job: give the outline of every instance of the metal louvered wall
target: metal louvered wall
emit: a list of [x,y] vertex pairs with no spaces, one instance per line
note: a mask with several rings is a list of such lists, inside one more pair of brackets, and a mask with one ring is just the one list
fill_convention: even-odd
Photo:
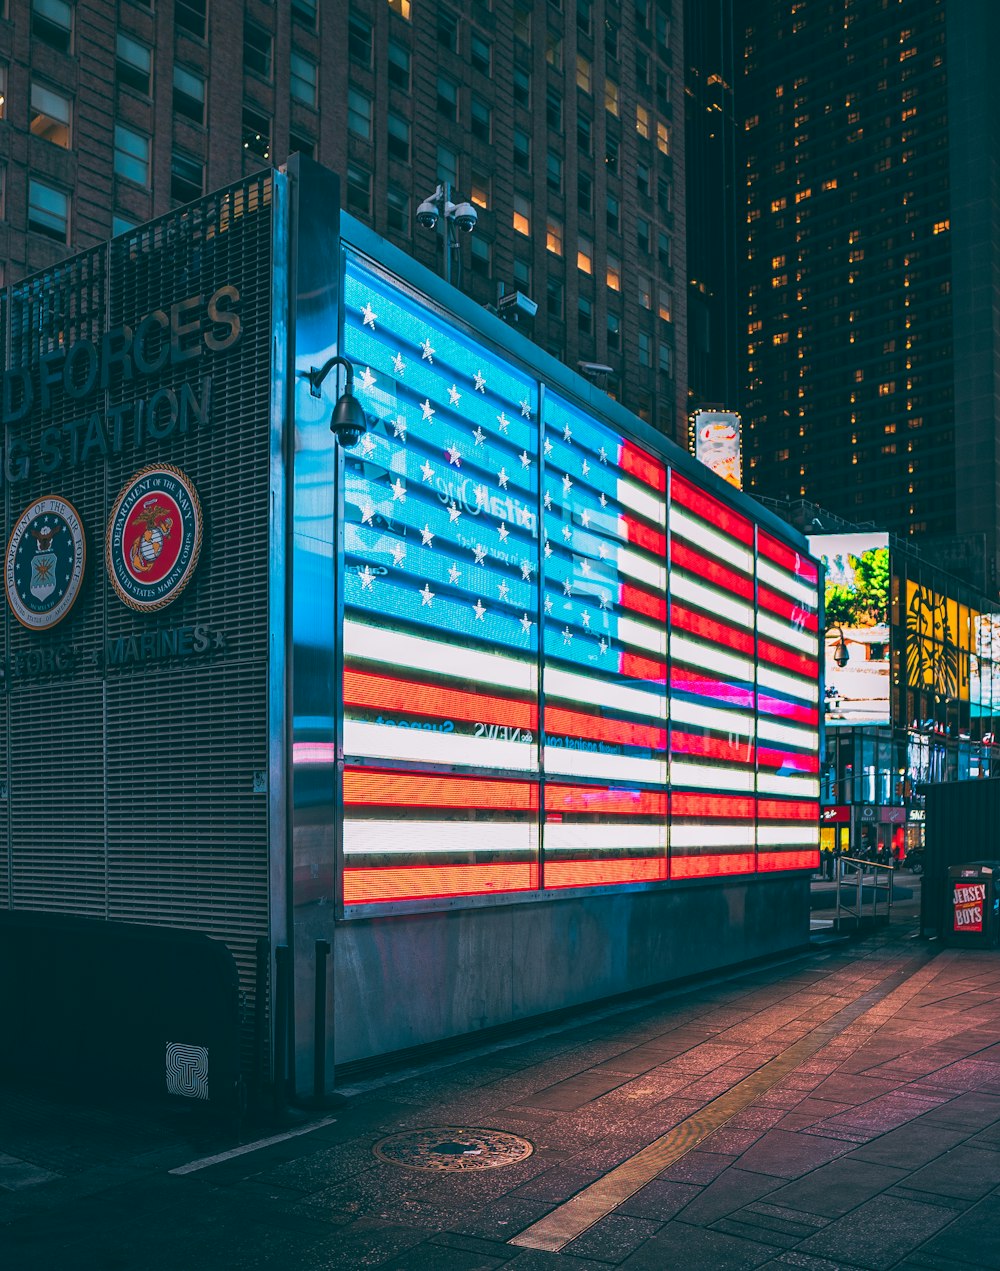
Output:
[[[272,176],[263,172],[11,287],[0,298],[5,368],[30,368],[36,381],[43,354],[88,339],[99,347],[103,334],[195,296],[207,299],[224,285],[239,289],[240,338],[222,352],[200,345],[211,318],[186,339],[199,355],[129,379],[116,370],[107,386],[77,400],[57,387],[48,406],[11,425],[33,465],[26,478],[12,481],[10,455],[4,485],[5,544],[22,511],[44,495],[57,495],[74,505],[84,525],[87,553],[81,594],[66,619],[49,631],[27,631],[4,603],[0,634],[5,690],[0,703],[0,906],[188,928],[225,940],[237,959],[247,1006],[247,1043],[252,1016],[255,940],[268,932],[268,802],[259,777],[268,771],[268,599]],[[105,535],[114,501],[132,476],[151,462],[175,465],[194,483],[205,525],[199,563],[183,594],[157,613],[136,612],[118,600],[105,565]],[[119,446],[105,456],[99,443],[74,464],[66,424],[85,415],[114,419],[114,408],[187,383],[200,395],[205,375],[212,379],[210,424],[194,422],[184,435],[137,439],[131,409],[124,413]],[[209,647],[192,656],[148,655],[150,635],[198,625]],[[39,463],[45,429],[58,429],[64,462],[45,473]],[[37,657],[62,652],[60,672],[38,671]],[[108,647],[139,649],[138,658],[107,658]],[[204,303],[181,315],[205,314]]]

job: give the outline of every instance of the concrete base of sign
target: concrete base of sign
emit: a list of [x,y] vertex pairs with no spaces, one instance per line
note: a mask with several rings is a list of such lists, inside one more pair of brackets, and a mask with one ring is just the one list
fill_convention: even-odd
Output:
[[668,890],[580,896],[534,903],[357,920],[338,925],[334,934],[332,1001],[337,1065],[382,1056],[726,967],[802,946],[809,941],[809,879],[801,875],[720,881]]

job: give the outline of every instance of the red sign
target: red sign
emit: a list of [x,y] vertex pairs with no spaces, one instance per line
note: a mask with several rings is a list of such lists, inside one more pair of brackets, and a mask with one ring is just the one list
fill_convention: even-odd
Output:
[[824,807],[821,811],[821,821],[824,823],[850,823],[851,817],[851,805],[840,805],[842,806]]
[[983,928],[983,910],[986,892],[986,883],[954,883],[953,889],[954,931],[981,932]]

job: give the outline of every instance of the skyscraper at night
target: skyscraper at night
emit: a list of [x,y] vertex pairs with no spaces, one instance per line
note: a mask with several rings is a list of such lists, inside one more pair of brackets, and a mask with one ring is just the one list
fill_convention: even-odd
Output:
[[986,583],[995,588],[1000,532],[1000,454],[997,439],[1000,350],[997,93],[993,71],[1000,44],[1000,11],[987,0],[801,0],[790,3],[736,0],[735,36],[745,72],[737,89],[746,187],[742,335],[748,490],[771,498],[810,499],[852,521],[869,521],[922,542],[963,539],[968,552],[984,559]]

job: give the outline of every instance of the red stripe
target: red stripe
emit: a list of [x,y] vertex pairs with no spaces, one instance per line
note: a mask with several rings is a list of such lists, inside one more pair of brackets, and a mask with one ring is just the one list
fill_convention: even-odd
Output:
[[664,492],[666,488],[666,469],[664,465],[632,443],[623,440],[620,448],[619,463],[623,471],[637,478],[657,491]]
[[652,595],[631,584],[622,584],[619,589],[619,601],[622,606],[632,611],[642,613],[656,620],[665,621],[667,610],[665,597]]
[[758,748],[758,758],[761,766],[776,770],[784,768],[791,770],[789,774],[798,773],[815,773],[819,771],[819,761],[817,753],[807,754],[796,752],[772,749]]
[[345,867],[343,873],[343,898],[346,905],[480,894],[514,892],[537,889],[538,885],[538,866],[530,861],[486,864],[357,868]]
[[819,821],[819,803],[812,801],[784,801],[773,799],[758,799],[757,815],[759,820]]
[[547,890],[583,886],[664,880],[667,876],[667,862],[665,857],[648,857],[632,859],[560,861],[545,863],[545,886]]
[[771,590],[762,584],[758,586],[758,597],[760,606],[788,620],[792,627],[798,629],[802,628],[814,632],[818,632],[818,613],[804,608],[801,604]]
[[688,856],[672,856],[670,863],[670,875],[673,879],[718,876],[754,872],[754,853],[752,852],[714,854],[706,853]]
[[674,731],[671,735],[671,753],[691,755],[741,765],[752,765],[754,760],[754,747],[749,741],[739,742],[724,741],[719,738]]
[[702,673],[677,666],[675,662],[671,675],[670,688],[672,694],[683,693],[701,698],[723,707],[727,705],[749,709],[753,708],[753,691],[725,681],[721,681]]
[[736,572],[712,560],[674,536],[671,541],[670,558],[671,568],[682,568],[694,575],[697,580],[714,584],[724,590],[747,600],[753,600],[754,588],[753,580],[747,575]]
[[729,626],[717,620],[700,615],[680,604],[674,602],[671,606],[671,627],[685,631],[712,642],[752,655],[754,650],[754,638],[750,632]]
[[391,772],[359,768],[347,768],[343,774],[344,805],[425,808],[493,808],[514,811],[537,812],[539,805],[539,788],[537,783],[498,779]]
[[760,714],[782,718],[814,727],[818,727],[818,710],[819,709],[761,693],[758,696],[758,709]]
[[783,668],[813,681],[819,680],[819,661],[804,654],[787,649],[761,637],[758,642],[758,652],[761,659],[769,663]]
[[344,705],[359,708],[387,710],[437,718],[451,718],[466,721],[494,723],[537,731],[537,708],[535,704],[482,693],[469,692],[401,680],[366,672],[346,670],[344,674]]
[[672,476],[671,487],[671,500],[680,504],[705,520],[713,527],[749,546],[753,545],[753,528],[752,523],[734,512],[725,505],[692,485],[675,472]]
[[758,534],[758,551],[770,560],[808,583],[814,584],[818,583],[818,566],[814,561],[774,538],[761,529]]
[[624,524],[625,536],[629,543],[644,549],[658,556],[663,556],[666,552],[666,536],[663,532],[654,529],[634,519],[632,515],[623,514],[619,522]]
[[819,849],[793,849],[788,851],[758,851],[758,862],[757,867],[760,872],[807,869],[814,870],[819,869]]
[[619,670],[622,677],[649,681],[664,684],[666,683],[666,663],[642,656],[634,653],[623,651],[619,658]]
[[592,813],[604,815],[643,816],[667,817],[668,812],[668,796],[666,791],[565,785],[546,783],[545,791],[546,813]]
[[544,715],[546,732],[619,744],[656,749],[664,749],[666,742],[666,728],[620,720],[604,718],[556,706],[546,706]]
[[754,816],[754,798],[736,795],[713,794],[675,793],[672,796],[672,816],[674,820],[681,818],[721,818],[737,820],[752,820]]

